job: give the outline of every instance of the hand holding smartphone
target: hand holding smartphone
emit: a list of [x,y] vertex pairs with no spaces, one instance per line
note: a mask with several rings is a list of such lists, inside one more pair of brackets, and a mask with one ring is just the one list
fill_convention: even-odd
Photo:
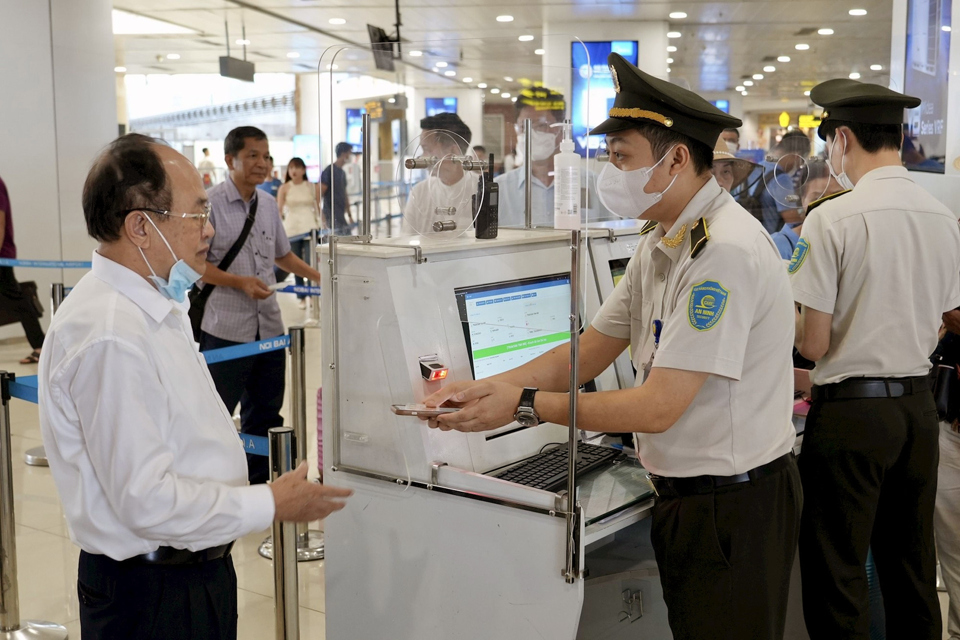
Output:
[[392,412],[398,415],[421,417],[426,418],[435,417],[443,414],[456,412],[461,409],[453,407],[429,407],[421,403],[409,403],[407,404],[395,404],[391,406]]

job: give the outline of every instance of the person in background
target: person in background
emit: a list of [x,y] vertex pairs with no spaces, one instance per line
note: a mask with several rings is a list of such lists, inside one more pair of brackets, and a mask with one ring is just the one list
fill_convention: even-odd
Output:
[[[424,118],[420,121],[421,132],[421,147],[424,157],[437,157],[440,161],[429,169],[429,175],[412,187],[404,211],[401,234],[405,235],[434,234],[433,223],[452,220],[456,224],[455,235],[459,235],[473,226],[474,215],[472,198],[477,189],[478,173],[464,171],[461,164],[452,161],[450,157],[468,154],[472,133],[468,126],[454,113],[443,112]],[[437,208],[456,207],[454,215],[436,213]]]
[[754,191],[760,205],[762,217],[761,221],[768,233],[777,232],[785,223],[794,224],[801,220],[800,198],[798,192],[801,170],[810,154],[811,143],[806,134],[798,130],[792,130],[785,133],[764,164],[764,172]]
[[902,152],[902,156],[903,162],[908,170],[941,173],[945,172],[945,166],[940,162],[926,157],[922,147],[918,147],[913,138],[905,134]]
[[[517,150],[522,153],[525,148],[524,132],[524,120],[531,119],[531,148],[532,158],[523,158],[523,162],[532,164],[532,225],[540,227],[552,227],[554,215],[554,160],[563,137],[563,128],[554,124],[563,123],[566,116],[565,98],[562,94],[543,87],[522,90],[515,104],[517,118],[515,128],[518,137]],[[522,227],[525,223],[525,167],[517,167],[495,178],[499,186],[499,227]],[[614,218],[597,198],[595,175],[583,173],[581,188],[581,206],[586,192],[588,206],[582,206],[582,215],[585,220],[594,221]]]
[[485,147],[481,145],[475,145],[472,149],[476,158],[483,160],[488,160],[488,153]]
[[[291,251],[275,200],[270,194],[257,188],[267,174],[269,146],[266,134],[256,127],[245,126],[230,130],[224,141],[225,160],[230,169],[227,179],[209,191],[211,206],[211,223],[217,232],[210,246],[202,283],[216,286],[207,302],[201,329],[200,350],[205,351],[282,336],[285,331],[276,297],[270,286],[275,284],[274,265],[318,283],[322,276]],[[239,402],[241,409],[241,432],[265,437],[269,428],[284,425],[280,412],[284,398],[286,354],[281,350],[209,365],[217,390],[231,415]],[[247,218],[255,209],[255,216],[249,235],[227,271],[220,270],[219,265],[230,248],[239,238]],[[266,457],[249,455],[248,462],[251,483],[263,483],[269,477]]]
[[728,144],[721,137],[717,142],[713,155],[713,174],[721,188],[728,192],[736,192],[745,182],[758,165],[742,158],[737,158],[729,148]]
[[200,173],[204,187],[208,189],[215,184],[216,178],[215,165],[210,156],[210,152],[208,148],[202,148],[203,157],[197,167]]
[[[29,343],[33,351],[19,362],[23,365],[38,363],[45,337],[32,301],[24,295],[14,273],[13,267],[0,265],[0,305],[6,310],[12,311],[16,315],[26,334]],[[17,250],[14,240],[14,231],[10,199],[5,183],[0,178],[0,258],[17,259]]]
[[[294,157],[288,163],[285,181],[278,191],[277,202],[287,236],[290,238],[291,251],[306,263],[310,263],[311,242],[309,237],[299,237],[321,227],[319,212],[320,186],[310,182],[306,176],[306,165],[300,157]],[[284,281],[288,274],[276,267],[277,272],[276,277],[278,282]],[[305,308],[306,295],[297,293],[300,308]],[[295,283],[302,287],[305,283],[302,277],[295,276]]]
[[[805,219],[813,210],[833,197],[847,192],[831,175],[826,162],[822,160],[808,161],[806,172],[806,180],[801,188],[801,203]],[[781,230],[771,235],[783,259],[790,260],[799,241],[802,231],[803,221],[792,225],[786,223]]]
[[[934,523],[937,552],[943,579],[949,598],[949,606],[946,637],[952,640],[960,639],[960,421],[950,411],[950,415],[940,417],[938,481],[934,517]],[[941,331],[941,339],[936,353],[940,358],[939,364],[956,369],[960,364],[960,310],[955,309],[943,314],[944,327]],[[955,396],[949,399],[950,410],[960,405],[960,399]],[[955,395],[960,389],[953,385],[952,389]]]
[[726,144],[730,153],[734,154],[740,150],[740,133],[738,128],[730,128],[724,130],[721,134],[721,138]]
[[268,170],[267,168],[266,178],[257,188],[265,191],[276,198],[280,187],[283,184],[277,175],[274,164],[274,160],[272,156],[268,156],[267,158]]
[[161,142],[138,134],[127,134],[107,146],[96,158],[83,186],[82,203],[88,234],[100,242],[92,258],[92,270],[82,277],[53,318],[38,374],[40,426],[51,473],[61,500],[71,540],[80,547],[77,584],[81,640],[176,638],[196,640],[236,640],[238,589],[231,551],[235,539],[267,528],[273,521],[310,522],[342,508],[349,491],[308,482],[306,462],[269,485],[249,486],[243,451],[230,415],[218,397],[208,367],[196,349],[188,316],[187,290],[207,269],[206,256],[214,231],[208,220],[210,204],[200,176],[189,160]]
[[350,162],[352,154],[352,144],[345,142],[339,142],[335,148],[336,159],[322,171],[320,182],[324,227],[333,229],[336,235],[350,235],[354,220],[349,208],[350,204],[347,183],[347,177],[343,167]]

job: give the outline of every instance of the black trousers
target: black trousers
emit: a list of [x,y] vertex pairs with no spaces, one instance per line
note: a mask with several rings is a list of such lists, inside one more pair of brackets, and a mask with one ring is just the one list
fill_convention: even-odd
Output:
[[81,640],[235,640],[237,636],[237,578],[230,555],[220,559],[193,565],[146,565],[115,561],[105,556],[80,552],[78,573],[78,593],[80,609]]
[[780,640],[784,633],[790,576],[795,556],[803,496],[796,462],[791,458],[788,465],[776,473],[755,481],[720,488],[711,493],[681,497],[661,495],[654,506],[651,538],[660,572],[670,626],[675,640]]
[[865,564],[871,546],[884,603],[888,639],[937,640],[941,637],[941,614],[936,588],[933,518],[937,482],[939,426],[931,392],[896,398],[815,401],[807,418],[802,453],[798,461],[806,500],[801,523],[800,556],[805,621],[812,640],[868,639],[870,627],[868,582]]
[[[280,415],[285,389],[286,351],[280,350],[240,359],[208,365],[210,372],[222,400],[232,415],[239,401],[241,408],[241,433],[266,437],[268,429],[284,425]],[[252,484],[265,483],[269,478],[268,457],[247,454],[249,480]],[[199,350],[204,351],[236,345],[240,343],[225,340],[202,331]]]
[[13,267],[0,267],[0,306],[14,315],[20,322],[33,349],[41,349],[45,336],[31,302],[22,292],[19,284],[15,277]]

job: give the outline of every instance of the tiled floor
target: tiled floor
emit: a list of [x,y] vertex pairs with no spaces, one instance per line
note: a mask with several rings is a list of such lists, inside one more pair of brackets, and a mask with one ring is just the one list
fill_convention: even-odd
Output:
[[[66,626],[72,639],[79,638],[79,614],[76,590],[77,560],[79,551],[69,539],[55,487],[47,468],[27,466],[23,461],[23,452],[41,444],[36,405],[13,399],[11,403],[12,442],[21,618],[57,622]],[[239,640],[261,640],[274,637],[273,584],[271,563],[258,555],[257,549],[268,532],[259,532],[240,540],[233,551],[239,586]],[[325,636],[324,562],[300,563],[300,615],[301,637],[322,640]],[[321,382],[319,329],[311,327],[306,332],[307,362],[306,384],[308,439],[308,454],[312,469],[316,470],[316,392]],[[21,366],[16,362],[30,351],[25,340],[0,341],[0,369],[23,375],[35,375],[36,366]],[[280,299],[286,326],[303,324],[305,312],[298,310],[294,296],[284,295]],[[946,626],[947,595],[941,592],[940,597]],[[284,415],[290,415],[285,401]]]
[[[78,550],[70,540],[54,484],[48,468],[27,466],[23,460],[23,451],[42,445],[36,405],[15,399],[11,401],[11,421],[18,571],[21,618],[50,621],[66,625],[71,638],[79,638],[79,613],[76,588]],[[271,562],[259,556],[257,549],[269,531],[252,534],[238,541],[233,552],[239,587],[239,639],[244,640],[274,638],[273,579]],[[299,563],[301,637],[313,639],[325,638],[324,561]],[[307,363],[307,394],[308,454],[312,470],[316,468],[316,391],[321,382],[319,329],[310,327],[306,331]],[[23,366],[16,363],[31,350],[25,340],[0,340],[0,369],[23,375],[36,375],[36,366]],[[295,297],[288,294],[280,296],[286,326],[302,324],[306,316],[297,306]],[[288,417],[289,378],[284,413]]]

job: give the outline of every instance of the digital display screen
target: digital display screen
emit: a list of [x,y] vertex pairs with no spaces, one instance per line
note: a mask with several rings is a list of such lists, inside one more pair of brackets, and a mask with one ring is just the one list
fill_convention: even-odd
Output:
[[569,273],[454,289],[474,379],[478,380],[499,374],[525,364],[559,345],[569,342],[570,334],[569,318],[571,294]]
[[[638,61],[638,41],[606,41],[604,42],[571,43],[572,80],[571,85],[570,108],[576,151],[582,156],[586,156],[587,133],[590,128],[599,124],[607,118],[616,96],[612,75],[607,63],[607,59],[610,53],[618,53],[635,66]],[[592,136],[590,140],[590,155],[594,156],[602,141],[602,136]]]
[[457,114],[457,98],[451,97],[427,97],[425,100],[426,116],[429,117],[445,112]]
[[624,277],[629,260],[626,258],[617,258],[609,261],[609,266],[614,286],[615,287],[619,284],[620,280]]
[[949,60],[951,29],[951,2],[947,0],[908,0],[905,77],[904,93],[920,98],[923,102],[919,107],[905,112],[906,127],[904,133],[903,160],[907,169],[943,173],[946,153]]
[[362,153],[362,116],[365,110],[361,108],[346,108],[346,142],[352,145],[354,153]]
[[715,100],[710,102],[720,110],[728,114],[730,113],[730,104],[728,100],[720,99],[722,100]]

